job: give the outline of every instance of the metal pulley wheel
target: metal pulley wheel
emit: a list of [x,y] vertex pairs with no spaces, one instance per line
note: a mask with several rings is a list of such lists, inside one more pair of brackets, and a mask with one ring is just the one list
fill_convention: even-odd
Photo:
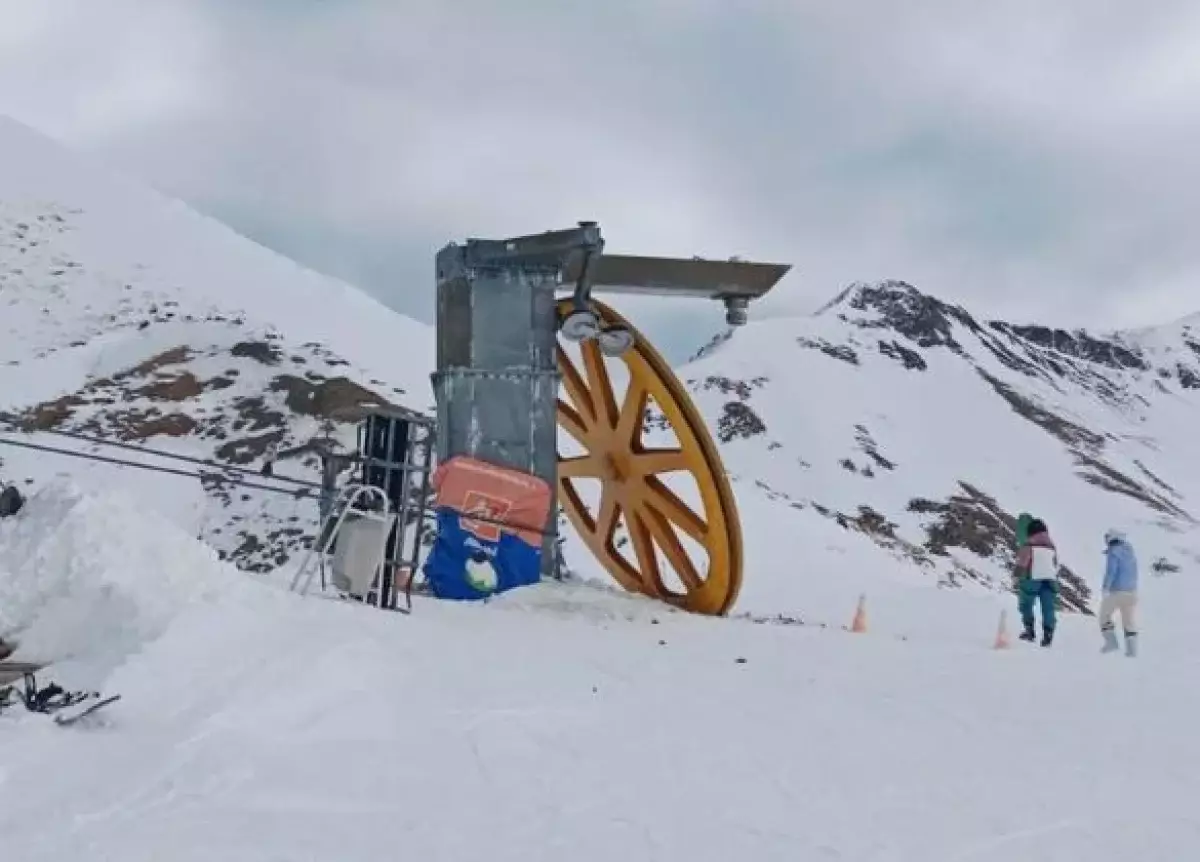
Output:
[[[608,306],[592,300],[599,331],[593,338],[575,339],[582,327],[566,325],[580,314],[569,298],[558,303],[564,338],[579,341],[581,364],[575,363],[559,343],[558,362],[564,386],[558,401],[559,441],[558,486],[560,503],[581,539],[613,577],[628,590],[654,597],[692,612],[714,615],[726,614],[736,600],[742,582],[742,537],[734,496],[714,442],[689,395],[668,364],[635,328]],[[652,447],[646,443],[646,412],[651,400],[677,441],[677,445]],[[672,474],[689,475],[698,490],[699,506],[686,503],[667,481]],[[599,480],[599,505],[590,506],[580,491],[583,480]],[[563,456],[563,434],[573,439],[584,454]],[[617,365],[623,365],[628,384],[623,393],[614,390]],[[666,584],[666,573],[673,572],[682,590]],[[684,538],[699,554],[688,553]],[[618,548],[618,532],[628,539]]]

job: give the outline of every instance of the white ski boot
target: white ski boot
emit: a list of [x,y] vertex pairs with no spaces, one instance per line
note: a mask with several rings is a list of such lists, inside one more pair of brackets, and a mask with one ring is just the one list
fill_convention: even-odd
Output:
[[1115,631],[1111,628],[1107,628],[1102,631],[1104,642],[1101,652],[1105,654],[1116,651],[1119,647],[1119,643]]
[[1125,653],[1127,657],[1137,657],[1137,633],[1125,632]]

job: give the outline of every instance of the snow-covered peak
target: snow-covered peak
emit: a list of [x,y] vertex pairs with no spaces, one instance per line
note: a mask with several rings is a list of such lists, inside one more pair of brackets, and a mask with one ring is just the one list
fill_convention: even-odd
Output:
[[[330,420],[338,408],[366,402],[396,403],[424,412],[433,406],[427,378],[433,359],[432,329],[388,309],[358,289],[306,269],[180,203],[80,157],[18,123],[0,117],[0,412],[14,416],[26,431],[83,433],[171,449],[177,454],[257,467],[267,449],[303,446],[316,435],[332,431],[353,446],[353,428]],[[316,512],[311,504],[286,497],[246,498],[209,484],[184,508],[174,505],[187,481],[169,477],[163,484],[165,501],[194,531],[245,566],[259,570],[284,562],[307,537]],[[147,475],[0,446],[0,471],[9,479],[41,480],[62,470],[103,485],[118,476],[142,488]],[[280,466],[282,471],[315,478],[315,458]],[[63,445],[62,437],[39,442]]]
[[[359,289],[304,268],[181,203],[82,158],[17,122],[0,116],[0,284],[8,329],[25,330],[29,324],[56,343],[36,344],[30,331],[19,349],[24,353],[91,337],[105,328],[112,316],[131,318],[171,304],[178,317],[224,316],[283,331],[298,342],[340,342],[347,357],[385,372],[395,361],[392,345],[398,341],[417,351],[433,349],[429,329],[390,310]],[[51,327],[35,322],[52,310],[60,320],[58,339],[48,335]]]
[[978,331],[980,327],[965,309],[948,304],[933,296],[923,293],[911,284],[896,279],[873,284],[855,283],[840,294],[831,305],[826,306],[819,313],[825,315],[833,313],[841,320],[866,328],[891,330],[924,347],[945,346],[957,351],[962,348],[954,332],[960,328],[970,331]]
[[1200,355],[1183,348],[1171,354],[1124,337],[981,319],[901,281],[851,285],[814,316],[767,320],[728,332],[681,370],[721,436],[727,466],[748,495],[761,494],[791,506],[780,533],[794,533],[806,519],[829,519],[946,583],[972,582],[1007,586],[1016,515],[1031,510],[1053,525],[1072,584],[1065,594],[1068,605],[1089,609],[1096,582],[1095,539],[1111,523],[1129,524],[1146,550],[1167,569],[1183,560],[1200,563],[1196,516],[1200,515],[1200,468],[1188,455],[1200,405]]

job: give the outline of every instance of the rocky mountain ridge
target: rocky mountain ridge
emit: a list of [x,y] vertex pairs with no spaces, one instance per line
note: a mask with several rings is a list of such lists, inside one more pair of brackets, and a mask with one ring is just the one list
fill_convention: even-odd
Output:
[[[778,469],[765,468],[768,459],[786,458],[788,426],[806,422],[804,413],[775,422],[768,416],[809,386],[824,393],[819,403],[828,407],[833,376],[857,393],[854,418],[839,415],[844,455],[826,458],[850,476],[901,486],[911,459],[901,459],[869,429],[879,421],[905,423],[910,431],[939,438],[939,428],[923,429],[921,405],[944,406],[937,381],[952,373],[963,384],[964,408],[987,401],[1004,406],[1010,417],[1040,432],[1037,447],[1052,453],[1055,476],[1120,497],[1120,505],[1099,501],[1099,508],[1112,510],[1111,520],[1151,524],[1149,569],[1161,575],[1179,570],[1179,559],[1195,565],[1196,502],[1200,478],[1184,445],[1200,413],[1200,344],[1195,325],[1186,321],[1143,333],[1094,333],[979,319],[963,307],[939,300],[902,281],[850,285],[811,317],[764,322],[754,334],[728,331],[713,339],[684,370],[691,389],[715,417],[715,425],[733,463],[744,458],[755,465],[747,476],[760,490],[796,508],[808,508],[938,574],[947,585],[969,580],[1000,587],[1012,562],[1016,514],[1031,509],[1054,523],[1054,506],[1020,495],[1019,485],[999,500],[997,492],[1012,482],[981,481],[973,464],[965,463],[942,482],[939,494],[918,493],[920,477],[907,473],[909,491],[881,506],[858,500],[839,505],[823,500],[838,481],[828,469],[812,490],[784,490]],[[1063,569],[1065,605],[1081,611],[1091,607],[1096,577],[1076,574],[1068,556]],[[1183,420],[1169,429],[1170,444],[1143,431],[1165,408]],[[787,351],[794,361],[780,374],[752,357]],[[1006,446],[977,423],[958,421],[980,445]],[[910,402],[894,411],[877,409],[879,400],[894,401],[896,393],[907,393]],[[808,446],[799,442],[801,469],[811,475],[813,458]]]

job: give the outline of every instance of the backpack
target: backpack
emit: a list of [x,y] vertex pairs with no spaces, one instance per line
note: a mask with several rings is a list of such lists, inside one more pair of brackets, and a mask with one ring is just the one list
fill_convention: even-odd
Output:
[[6,485],[0,493],[0,518],[13,516],[19,512],[23,506],[25,501],[20,492],[15,485]]

